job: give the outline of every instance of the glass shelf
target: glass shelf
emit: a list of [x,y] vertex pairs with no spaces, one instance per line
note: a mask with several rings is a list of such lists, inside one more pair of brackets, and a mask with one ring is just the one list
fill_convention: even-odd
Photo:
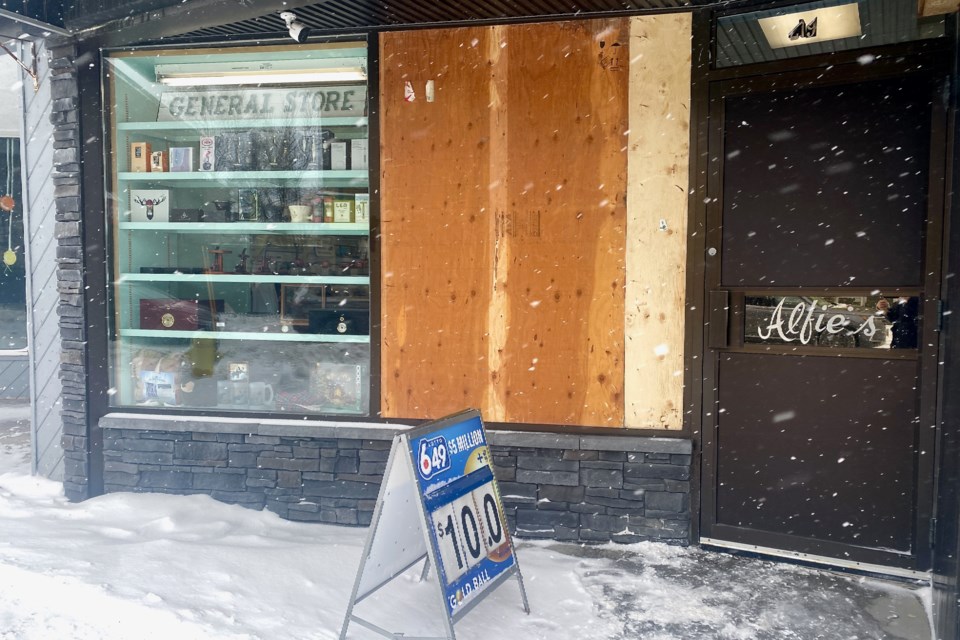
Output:
[[367,223],[298,223],[276,222],[199,222],[177,223],[149,222],[127,222],[119,222],[120,231],[146,231],[208,234],[214,232],[221,234],[287,234],[310,235],[352,236],[366,236],[370,232]]
[[366,186],[368,179],[368,170],[324,170],[302,171],[288,170],[290,171],[244,171],[174,172],[118,172],[117,177],[119,182],[180,183],[206,184],[212,182],[242,186],[270,185],[282,181],[293,181],[303,184],[336,184],[342,186]]
[[370,285],[370,276],[334,276],[300,275],[248,274],[198,274],[176,273],[164,274],[122,273],[116,283],[121,284],[140,282],[154,283],[163,282],[202,282],[225,283],[269,283],[292,284],[329,284],[352,285]]
[[250,332],[204,331],[154,330],[148,329],[122,329],[120,333],[122,337],[139,338],[203,339],[220,340],[276,341],[334,343],[350,343],[369,344],[370,339],[368,335],[310,334],[300,333],[292,331],[286,333],[274,332]]

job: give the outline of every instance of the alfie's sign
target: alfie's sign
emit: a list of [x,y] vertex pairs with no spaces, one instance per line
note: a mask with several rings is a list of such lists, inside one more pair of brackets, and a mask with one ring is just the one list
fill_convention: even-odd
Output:
[[757,334],[763,340],[768,340],[775,335],[784,342],[792,342],[798,340],[803,345],[809,344],[814,335],[823,333],[852,335],[861,334],[870,339],[877,331],[876,318],[872,315],[863,320],[856,328],[851,327],[851,320],[842,313],[828,314],[825,306],[823,311],[817,311],[817,304],[813,302],[800,302],[789,311],[785,311],[784,306],[785,299],[781,299],[773,310],[766,327],[758,327]]
[[348,85],[300,88],[242,89],[220,89],[214,90],[165,92],[161,95],[157,121],[203,120],[215,119],[224,120],[313,118],[363,116],[366,99],[366,87],[362,85]]

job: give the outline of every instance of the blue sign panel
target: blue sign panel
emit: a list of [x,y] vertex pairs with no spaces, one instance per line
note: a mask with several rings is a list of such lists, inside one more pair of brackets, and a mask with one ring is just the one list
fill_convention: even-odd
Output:
[[470,411],[441,422],[423,433],[410,433],[410,450],[417,469],[416,475],[427,516],[448,611],[452,617],[516,564],[492,469],[483,425],[478,412]]

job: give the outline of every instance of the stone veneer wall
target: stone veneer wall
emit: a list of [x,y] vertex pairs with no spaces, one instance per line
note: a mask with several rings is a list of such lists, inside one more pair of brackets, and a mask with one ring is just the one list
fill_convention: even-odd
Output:
[[76,45],[49,40],[48,44],[51,88],[51,122],[54,126],[53,160],[54,170],[55,223],[59,328],[61,337],[59,375],[62,385],[62,415],[63,433],[61,440],[64,455],[64,487],[66,496],[73,501],[89,497],[89,457],[90,441],[87,422],[86,326],[83,296],[85,279],[84,254],[82,243],[81,188],[81,137],[79,121],[79,98]]
[[[110,414],[99,422],[104,431],[105,492],[139,491],[181,494],[208,494],[221,501],[275,512],[286,519],[366,526],[371,519],[395,430],[392,426],[240,419],[223,422],[215,418],[185,418],[132,414]],[[690,491],[691,441],[680,439],[488,431],[504,506],[512,530],[519,536],[561,540],[633,542],[653,539],[682,545],[690,542]]]

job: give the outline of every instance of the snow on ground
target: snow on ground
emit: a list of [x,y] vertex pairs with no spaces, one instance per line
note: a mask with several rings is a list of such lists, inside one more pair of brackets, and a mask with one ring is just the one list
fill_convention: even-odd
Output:
[[[112,494],[77,504],[67,502],[58,483],[29,475],[29,431],[8,407],[0,407],[0,640],[259,639],[337,638],[367,530],[284,521],[273,514],[221,504],[205,496],[171,496],[155,494]],[[458,639],[602,639],[689,640],[697,638],[744,640],[827,638],[920,638],[914,630],[900,630],[889,622],[917,610],[915,594],[904,587],[785,565],[657,544],[590,547],[521,541],[517,549],[533,613],[523,614],[515,580],[494,591],[457,625]],[[359,607],[355,612],[389,629],[414,634],[441,635],[436,584],[418,581],[418,566]],[[378,638],[354,624],[349,638]]]

